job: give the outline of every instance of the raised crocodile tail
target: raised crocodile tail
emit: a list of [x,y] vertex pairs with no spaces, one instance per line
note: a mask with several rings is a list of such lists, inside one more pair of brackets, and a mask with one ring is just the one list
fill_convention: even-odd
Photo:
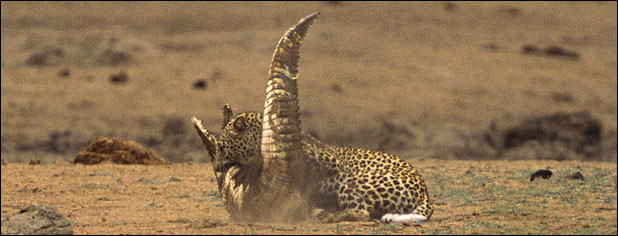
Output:
[[300,125],[298,99],[297,84],[299,54],[300,44],[313,20],[320,14],[314,13],[302,19],[285,33],[278,43],[273,56],[269,72],[267,92],[263,115],[262,146],[262,150],[265,159],[274,158],[286,158],[292,153],[300,149]]
[[295,160],[299,160],[302,154],[299,112],[297,87],[298,65],[300,44],[311,24],[320,13],[314,13],[302,19],[285,33],[279,41],[275,50],[269,71],[267,93],[264,107],[263,118],[263,125],[261,147],[262,155],[264,159],[264,169],[273,174],[271,181],[282,187],[287,183],[291,182],[287,173],[288,168],[293,168],[289,165]]

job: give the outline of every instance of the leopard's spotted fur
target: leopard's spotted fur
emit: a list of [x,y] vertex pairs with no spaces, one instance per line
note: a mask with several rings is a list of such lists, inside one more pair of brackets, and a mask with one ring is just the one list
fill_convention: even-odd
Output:
[[[212,134],[205,129],[196,117],[192,120],[213,161],[213,166],[226,208],[234,219],[257,221],[261,218],[283,213],[275,210],[294,194],[298,194],[308,201],[308,208],[324,208],[326,213],[322,215],[324,222],[336,222],[346,220],[367,220],[380,218],[384,221],[413,222],[428,220],[434,211],[428,196],[427,188],[422,178],[413,166],[393,155],[375,151],[327,145],[300,131],[298,115],[296,85],[296,65],[298,58],[297,52],[300,42],[310,23],[318,14],[314,14],[305,18],[296,26],[286,33],[280,42],[274,56],[264,114],[255,112],[243,112],[234,116],[228,104],[224,108],[224,126],[220,135]],[[281,51],[279,47],[288,47]]]

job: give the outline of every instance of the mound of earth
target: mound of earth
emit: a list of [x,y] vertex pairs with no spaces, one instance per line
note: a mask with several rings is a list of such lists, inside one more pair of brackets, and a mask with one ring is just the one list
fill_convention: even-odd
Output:
[[[559,149],[572,153],[582,155],[589,157],[597,155],[599,151],[602,137],[602,125],[599,119],[591,116],[590,113],[584,111],[568,113],[561,112],[547,115],[527,117],[517,122],[508,119],[502,120],[494,120],[484,135],[485,141],[496,150],[499,155],[525,147],[528,149],[530,144],[536,144],[537,148],[547,147],[552,149],[552,153]],[[568,159],[568,157],[562,157]]]
[[154,153],[145,149],[137,143],[132,141],[127,141],[117,138],[112,138],[101,136],[96,136],[86,150],[80,152],[74,160],[73,163],[90,164],[97,164],[103,162],[110,162],[120,164],[143,164],[148,165],[165,164],[169,163],[165,159]]

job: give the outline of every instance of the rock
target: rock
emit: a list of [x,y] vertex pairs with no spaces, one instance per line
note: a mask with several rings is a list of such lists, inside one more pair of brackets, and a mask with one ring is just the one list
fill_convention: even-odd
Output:
[[531,175],[530,181],[535,181],[533,180],[539,177],[542,177],[544,179],[549,179],[552,175],[553,174],[550,170],[546,169],[542,169],[535,172],[535,173]]
[[567,179],[575,180],[576,179],[584,180],[585,179],[583,175],[584,174],[580,174],[582,173],[578,171],[578,172],[575,173],[570,175],[566,176]]
[[73,235],[73,227],[70,220],[61,214],[56,208],[49,206],[35,206],[31,205],[15,214],[7,217],[1,224],[1,234],[4,235],[8,234],[45,235]]

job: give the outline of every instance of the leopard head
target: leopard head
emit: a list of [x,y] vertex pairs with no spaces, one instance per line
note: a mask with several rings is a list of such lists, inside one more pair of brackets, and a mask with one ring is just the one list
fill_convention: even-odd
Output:
[[208,131],[197,117],[192,117],[192,123],[206,148],[209,154],[217,180],[221,184],[225,175],[230,168],[234,166],[241,166],[246,165],[250,158],[260,154],[260,148],[262,125],[262,114],[255,112],[244,112],[234,115],[230,106],[226,104],[223,108],[224,119],[221,134],[218,135]]

